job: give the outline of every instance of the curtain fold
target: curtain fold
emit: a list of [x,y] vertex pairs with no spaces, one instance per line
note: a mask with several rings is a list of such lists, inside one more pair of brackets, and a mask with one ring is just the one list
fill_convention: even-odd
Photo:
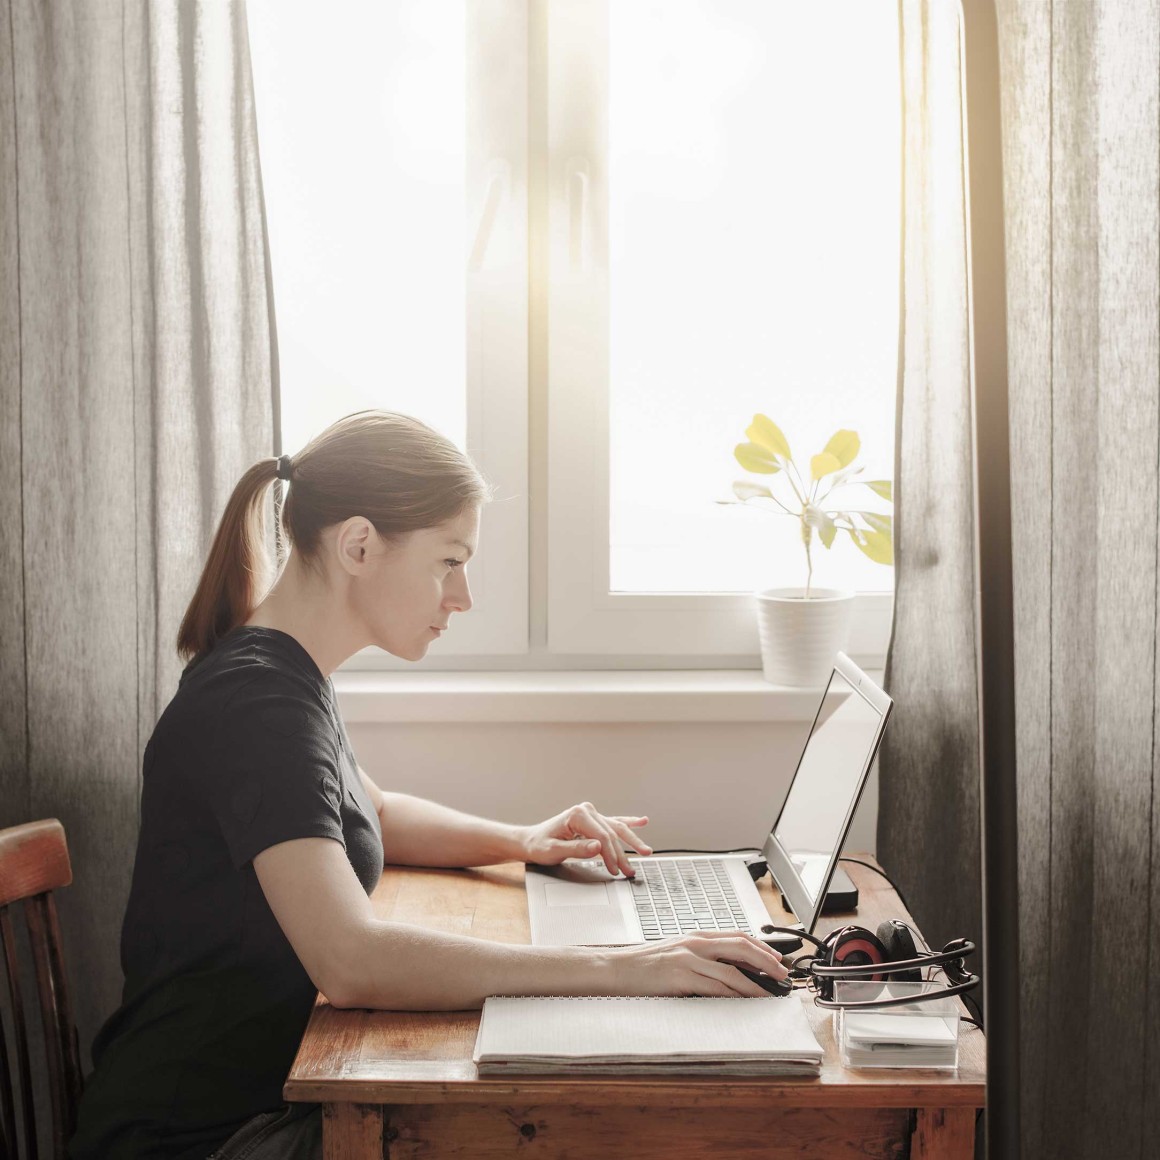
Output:
[[901,0],[899,6],[903,112],[903,265],[901,366],[896,415],[895,479],[895,620],[884,681],[896,705],[881,748],[878,857],[903,889],[921,929],[933,946],[962,935],[981,942],[978,771],[978,705],[975,670],[971,424],[958,6],[938,0]]
[[[1160,5],[1156,0],[998,0],[1007,268],[1018,783],[1022,1152],[1027,1157],[1153,1156],[1160,1109],[1160,992],[1151,977],[1160,956],[1160,833],[1155,823],[1160,432]],[[939,320],[927,290],[933,231],[907,172],[905,359],[899,402],[896,619],[886,684],[900,705],[883,751],[879,854],[914,898],[918,922],[935,934],[977,931],[979,861],[970,530],[969,426],[959,379],[932,371],[934,351],[961,346],[951,316]],[[936,6],[903,3],[903,39],[930,46],[937,35]],[[922,85],[912,89],[907,66],[906,119],[929,118],[929,90],[945,81],[928,68]],[[908,131],[907,169],[923,172],[935,162],[931,139]],[[961,282],[949,245],[934,255],[947,286]],[[948,504],[963,519],[961,539],[947,534]]]
[[174,638],[227,496],[242,471],[273,449],[272,313],[244,5],[239,3],[4,0],[0,16],[0,826],[55,815],[66,827],[76,880],[59,901],[83,1051],[120,998],[119,933],[136,843],[141,751],[180,674]]

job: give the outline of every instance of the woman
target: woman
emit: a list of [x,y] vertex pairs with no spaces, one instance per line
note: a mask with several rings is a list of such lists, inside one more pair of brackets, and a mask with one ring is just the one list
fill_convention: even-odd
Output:
[[[635,832],[645,817],[605,816],[585,802],[536,825],[503,825],[380,788],[356,765],[329,677],[345,659],[370,644],[415,661],[471,602],[465,567],[478,545],[480,509],[489,493],[476,468],[451,443],[413,418],[366,411],[332,425],[295,457],[263,460],[247,471],[233,491],[178,637],[178,651],[189,663],[145,750],[139,843],[122,935],[123,1003],[95,1038],[94,1064],[69,1152],[75,1160],[149,1157],[188,1160],[321,1156],[318,1107],[283,1104],[280,1092],[318,990],[335,1006],[417,1010],[477,1008],[489,993],[766,995],[729,963],[740,962],[783,979],[787,973],[775,953],[747,935],[703,935],[615,949],[514,946],[377,920],[368,901],[385,863],[472,867],[520,859],[550,865],[572,856],[602,856],[611,873],[632,873],[624,848],[651,853]],[[280,519],[291,552],[274,585],[259,599],[267,572],[262,514],[268,486],[277,477],[290,484]]]

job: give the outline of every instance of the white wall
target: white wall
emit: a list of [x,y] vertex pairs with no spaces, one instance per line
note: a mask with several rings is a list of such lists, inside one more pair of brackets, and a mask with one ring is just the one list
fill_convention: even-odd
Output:
[[[451,724],[347,723],[359,764],[385,789],[415,794],[470,812],[514,822],[537,822],[576,802],[588,799],[605,813],[648,814],[647,840],[656,849],[687,847],[711,849],[761,845],[785,795],[809,727],[809,721],[735,723],[557,723]],[[877,769],[873,769],[845,849],[874,852],[877,808]]]

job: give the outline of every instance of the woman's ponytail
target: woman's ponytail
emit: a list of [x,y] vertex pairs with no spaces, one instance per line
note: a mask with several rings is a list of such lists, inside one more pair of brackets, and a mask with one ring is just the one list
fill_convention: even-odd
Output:
[[248,619],[269,582],[271,569],[265,542],[265,504],[268,485],[279,476],[279,459],[263,459],[245,472],[230,496],[197,587],[180,627],[177,639],[177,651],[183,661],[188,661],[210,650],[220,638]]

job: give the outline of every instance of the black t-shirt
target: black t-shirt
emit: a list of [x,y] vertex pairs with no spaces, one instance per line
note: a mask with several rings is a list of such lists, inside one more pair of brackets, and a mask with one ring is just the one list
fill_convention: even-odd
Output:
[[291,839],[325,836],[340,843],[367,894],[375,888],[384,866],[380,824],[362,784],[331,686],[296,639],[276,630],[246,626],[234,630],[185,670],[177,693],[158,722],[144,755],[140,834],[121,942],[123,1003],[98,1033],[93,1046],[94,1071],[87,1083],[69,1152],[73,1160],[203,1160],[247,1119],[282,1102],[281,1091],[317,993],[265,900],[251,861],[261,850]]

